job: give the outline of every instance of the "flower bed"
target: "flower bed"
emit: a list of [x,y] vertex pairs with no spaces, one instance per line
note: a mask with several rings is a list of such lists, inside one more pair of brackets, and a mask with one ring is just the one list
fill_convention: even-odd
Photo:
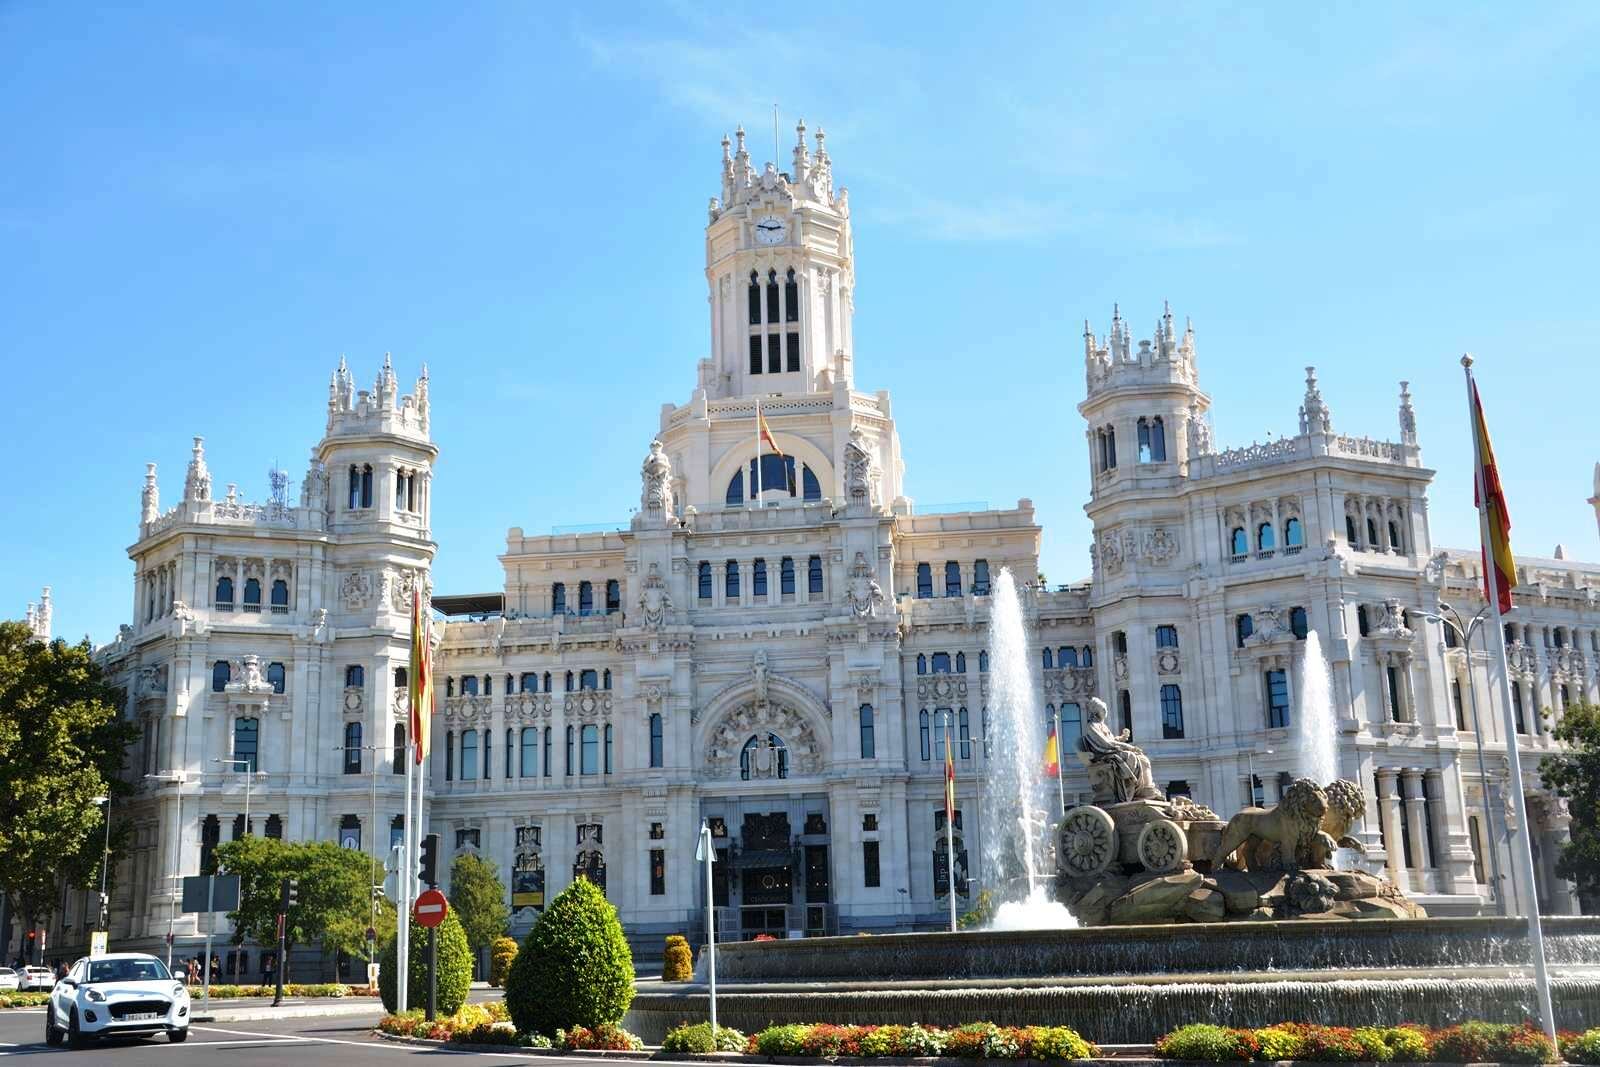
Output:
[[30,1008],[43,1006],[49,1001],[50,993],[42,992],[15,992],[0,994],[0,1009],[17,1008]]
[[856,1057],[860,1058],[934,1056],[965,1058],[1056,1060],[1084,1059],[1098,1055],[1098,1048],[1067,1027],[1005,1027],[990,1023],[972,1023],[951,1030],[917,1025],[845,1026],[830,1024],[796,1024],[768,1027],[749,1038],[748,1052],[768,1056]]
[[[365,986],[352,986],[341,983],[292,984],[284,985],[284,996],[308,998],[340,998],[350,996],[377,996],[377,991]],[[276,996],[276,985],[238,985],[213,983],[210,987],[210,996],[214,999],[226,999]],[[198,997],[204,987],[198,983],[187,986],[192,996]]]
[[378,1025],[379,1030],[396,1036],[415,1037],[461,1044],[498,1045],[542,1049],[552,1048],[552,1041],[541,1035],[518,1035],[503,1002],[490,1002],[483,1004],[465,1004],[454,1015],[427,1022],[421,1009],[383,1016]]
[[[1216,1062],[1301,1060],[1323,1062],[1555,1063],[1560,1058],[1544,1034],[1530,1023],[1517,1025],[1471,1022],[1440,1029],[1413,1025],[1351,1028],[1288,1023],[1253,1030],[1229,1028],[1208,1024],[1191,1024],[1167,1034],[1156,1043],[1156,1053],[1164,1058]],[[1574,1062],[1600,1063],[1600,1029],[1585,1035],[1571,1035],[1574,1050],[1592,1034],[1596,1059],[1585,1061],[1568,1056]]]

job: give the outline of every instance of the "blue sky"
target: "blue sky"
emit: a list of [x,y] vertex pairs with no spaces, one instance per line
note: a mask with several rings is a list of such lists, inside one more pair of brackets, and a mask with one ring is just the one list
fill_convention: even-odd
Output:
[[1476,544],[1459,354],[1474,351],[1508,486],[1518,552],[1600,558],[1588,495],[1600,439],[1589,421],[1600,373],[1595,175],[1600,172],[1600,8],[1593,4],[1239,6],[1217,15],[1172,6],[1048,4],[977,17],[972,4],[696,7],[606,5],[65,4],[11,0],[0,17],[0,365],[12,428],[5,522],[0,522],[0,614],[18,616],[44,583],[55,586],[58,634],[107,640],[131,613],[130,562],[144,462],[159,463],[166,506],[179,496],[190,434],[205,434],[213,477],[259,500],[274,461],[298,479],[323,423],[327,376],[342,352],[365,383],[389,350],[404,381],[429,362],[440,461],[435,481],[436,587],[447,592],[497,589],[505,529],[625,519],[662,401],[684,402],[707,346],[702,232],[707,198],[717,192],[720,136],[742,120],[763,159],[775,101],[789,139],[796,118],[827,129],[837,180],[849,186],[857,239],[857,386],[892,389],[912,496],[926,502],[1033,498],[1045,531],[1042,567],[1053,582],[1087,575],[1087,465],[1080,416],[1083,319],[1104,333],[1114,300],[1144,337],[1167,300],[1196,323],[1200,370],[1223,446],[1294,431],[1305,365],[1316,364],[1339,431],[1396,437],[1397,380],[1411,380],[1426,463],[1438,470],[1429,512],[1436,544]]

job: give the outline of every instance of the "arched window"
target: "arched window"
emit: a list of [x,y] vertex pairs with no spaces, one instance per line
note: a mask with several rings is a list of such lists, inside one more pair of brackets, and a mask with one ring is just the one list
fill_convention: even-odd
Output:
[[[761,293],[758,274],[753,269],[750,274],[747,290],[747,303],[748,315],[747,320],[750,325],[760,325],[762,321],[761,306]],[[759,373],[760,368],[758,363],[752,366],[752,373]]]
[[[759,463],[759,477],[756,458],[751,458],[747,472],[751,499],[755,500],[758,489],[763,498],[775,492],[785,492],[791,497],[795,497],[797,488],[795,461],[793,456],[781,456],[771,452],[762,452]],[[818,487],[818,498],[820,498],[820,487]]]
[[1241,614],[1236,617],[1236,641],[1237,647],[1243,648],[1247,638],[1253,634],[1253,618],[1248,614]]
[[955,672],[963,674],[967,672],[966,658],[964,652],[958,652],[955,657]]
[[777,735],[768,733],[764,738],[758,735],[749,738],[740,752],[740,774],[742,780],[749,780],[753,777],[771,777],[787,779],[789,767],[787,748],[784,743]]
[[786,322],[799,322],[799,302],[797,281],[795,272],[792,268],[787,271],[785,283],[785,312],[784,317]]
[[698,596],[699,600],[711,600],[713,595],[711,563],[702,560],[698,565],[697,572]]
[[614,733],[612,724],[606,723],[603,728],[604,745],[603,750],[603,773],[609,775],[613,773],[613,737]]
[[864,759],[871,759],[875,758],[874,710],[871,704],[863,703],[859,709],[859,735],[860,757]]
[[253,578],[246,579],[243,596],[243,611],[259,613],[261,605],[261,584],[258,578]]
[[949,653],[945,652],[935,652],[931,658],[931,672],[935,674],[946,674],[951,673],[951,658]]
[[1138,462],[1142,464],[1154,461],[1151,423],[1147,418],[1141,417],[1136,421]]
[[542,676],[542,682],[541,687],[544,692],[551,692],[551,672],[545,671]]
[[539,732],[537,727],[523,727],[521,731],[519,748],[520,756],[519,775],[524,778],[537,777]]
[[1389,521],[1388,528],[1390,546],[1394,551],[1399,552],[1402,547],[1400,529],[1398,523],[1394,521]]
[[1157,648],[1170,648],[1175,649],[1179,647],[1178,632],[1175,625],[1163,624],[1156,627],[1155,635]]
[[926,762],[931,760],[931,747],[930,718],[928,710],[924,709],[919,712],[919,730],[921,759]]
[[612,671],[608,668],[603,670],[602,675],[602,689],[608,691],[612,689]]
[[729,483],[725,495],[725,505],[732,507],[741,505],[745,502],[744,473],[742,469],[735,471]]
[[360,472],[357,465],[351,464],[348,470],[348,492],[347,509],[352,510],[356,509],[359,505],[360,479]]
[[1309,630],[1307,612],[1305,608],[1297,606],[1291,609],[1290,616],[1291,631],[1296,638],[1303,640],[1307,637]]
[[1184,728],[1181,692],[1178,685],[1162,685],[1160,694],[1164,739],[1180,739],[1184,737]]
[[[822,496],[820,484],[816,476],[808,466],[802,464],[802,500],[807,501],[820,501]],[[798,366],[792,369],[798,370]]]
[[569,670],[565,672],[564,683],[564,691],[569,692],[574,691],[575,685],[575,675],[573,671]]
[[1285,522],[1284,530],[1285,548],[1297,548],[1303,546],[1303,527],[1300,519],[1296,517],[1290,517]]
[[[766,296],[766,322],[771,323],[778,323],[780,315],[779,288],[776,269],[769,269]],[[779,368],[769,367],[769,371],[775,371]]]
[[520,676],[519,683],[519,691],[533,693],[538,692],[538,677],[536,672],[525,672]]
[[285,693],[286,683],[286,674],[285,665],[280,662],[273,662],[268,665],[265,677],[275,693],[280,694]]
[[345,724],[344,737],[343,773],[348,775],[361,773],[362,765],[362,726],[360,722],[352,721]]
[[505,731],[504,738],[505,745],[504,768],[504,777],[511,780],[516,774],[519,761],[518,735],[514,729],[508,727]]
[[728,560],[725,565],[725,597],[728,602],[737,601],[741,595],[740,567],[736,560]]
[[1065,702],[1060,705],[1061,733],[1064,748],[1066,742],[1070,742],[1075,746],[1082,734],[1081,707],[1077,702]]
[[392,772],[397,775],[406,772],[406,725],[402,722],[398,722],[393,725],[392,734]]
[[543,773],[546,778],[553,777],[552,748],[552,728],[547,726],[543,728],[542,759]]
[[460,766],[460,777],[462,781],[470,781],[476,779],[478,775],[478,737],[476,729],[468,729],[463,731],[461,739]]
[[927,659],[925,654],[919,653],[917,657],[916,666],[917,675],[925,675],[927,672]]
[[461,696],[474,696],[479,695],[480,689],[479,679],[475,676],[463,676],[461,679]]
[[372,508],[373,494],[373,470],[370,464],[363,466],[361,474],[361,508]]
[[482,677],[482,695],[487,696],[492,696],[493,692],[493,687],[492,676],[487,674]]
[[237,770],[239,761],[243,761],[246,765],[244,769],[253,774],[259,770],[259,720],[255,718],[241,718],[234,721],[234,732],[232,758],[235,762],[233,768]]
[[930,563],[917,563],[916,572],[916,597],[920,599],[931,598],[933,594],[931,571]]
[[455,695],[454,684],[454,677],[445,677],[445,694],[447,698]]
[[1234,527],[1230,535],[1230,554],[1236,557],[1245,556],[1249,554],[1249,546],[1247,534],[1243,527]]
[[1347,542],[1353,547],[1357,546],[1359,540],[1357,530],[1355,516],[1347,514],[1345,518]]
[[393,680],[394,688],[399,691],[406,691],[408,688],[408,679],[407,668],[403,667],[395,667],[393,675]]
[[211,688],[212,692],[222,692],[231,679],[231,665],[226,661],[219,660],[213,663]]
[[789,557],[783,557],[780,562],[780,594],[784,596],[793,596],[795,592],[795,568],[793,559]]
[[579,583],[579,614],[585,616],[593,614],[593,587],[592,582],[586,580]]
[[1081,651],[1080,662],[1083,667],[1090,668],[1094,666],[1094,652],[1092,646],[1087,645],[1082,647]]
[[984,596],[990,595],[990,586],[989,565],[987,559],[977,559],[973,565],[973,595]]
[[979,652],[979,669],[980,673],[988,673],[989,669],[989,656],[987,651],[984,650]]
[[1375,519],[1369,517],[1366,522],[1367,532],[1367,548],[1376,550],[1381,548],[1381,542],[1378,536],[1377,527]]
[[218,609],[224,611],[233,611],[234,602],[234,586],[232,578],[227,576],[218,577],[215,590],[215,602]]
[[599,728],[594,724],[584,724],[581,730],[581,754],[580,774],[584,776],[591,776],[599,773]]
[[605,606],[605,614],[614,614],[620,611],[620,582],[614,578],[606,581],[605,594],[606,599]]
[[582,669],[579,675],[579,690],[593,691],[598,689],[598,672],[594,669]]
[[1166,451],[1164,420],[1162,416],[1154,416],[1151,421],[1151,458],[1153,462],[1165,462],[1167,458]]
[[1257,526],[1256,537],[1258,551],[1271,551],[1275,546],[1275,535],[1272,525],[1266,521]]
[[649,768],[660,768],[664,766],[664,724],[662,715],[658,713],[652,713],[649,718]]
[[752,568],[752,593],[754,597],[766,598],[768,594],[768,578],[766,561],[762,558],[758,558],[753,561]]
[[1042,648],[1041,652],[1043,668],[1047,670],[1054,668],[1054,656],[1051,648],[1047,646]]
[[944,568],[945,584],[944,597],[960,597],[962,593],[962,586],[960,564],[956,561],[947,561]]
[[1063,646],[1058,651],[1057,659],[1058,667],[1076,667],[1080,666],[1078,650],[1071,646]]
[[1114,469],[1117,465],[1115,430],[1113,426],[1107,426],[1105,430],[1105,469]]
[[283,579],[274,579],[270,591],[270,604],[273,614],[286,614],[288,610],[289,599],[287,582]]
[[824,594],[822,561],[820,555],[811,555],[808,560],[808,594],[814,597]]
[[1365,604],[1359,604],[1356,609],[1357,615],[1358,631],[1359,635],[1364,637],[1369,635],[1370,629],[1370,623],[1367,608]]
[[551,607],[552,615],[560,615],[566,613],[566,590],[563,582],[557,582],[552,585],[551,598]]
[[483,758],[482,763],[482,778],[488,781],[492,776],[492,730],[485,728],[482,733]]

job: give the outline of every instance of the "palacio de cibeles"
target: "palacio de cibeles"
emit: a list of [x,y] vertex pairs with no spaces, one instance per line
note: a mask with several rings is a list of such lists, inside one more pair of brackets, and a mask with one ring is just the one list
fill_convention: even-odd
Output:
[[[1487,604],[1478,545],[1438,546],[1430,535],[1428,437],[1400,380],[1390,426],[1348,425],[1323,399],[1315,367],[1272,415],[1289,433],[1261,445],[1214,440],[1197,331],[1158,301],[1140,303],[1146,337],[1119,310],[1083,334],[1082,461],[1091,467],[1092,552],[1078,581],[1046,586],[1033,505],[928,507],[908,498],[891,396],[853,340],[855,277],[850,204],[821,133],[801,128],[785,166],[754,163],[742,131],[723,150],[704,235],[711,332],[685,397],[638,434],[638,510],[613,528],[507,530],[498,590],[439,590],[431,577],[434,462],[452,446],[431,433],[430,371],[376,358],[338,362],[326,387],[326,427],[295,487],[279,472],[262,503],[245,499],[195,438],[182,480],[152,465],[128,489],[134,614],[95,656],[126,694],[125,716],[140,732],[128,760],[130,847],[114,878],[109,941],[127,950],[194,952],[207,931],[178,895],[219,844],[246,835],[335,842],[383,861],[402,836],[413,593],[432,606],[435,697],[424,831],[441,835],[444,860],[466,851],[491,859],[508,883],[514,936],[527,931],[553,896],[580,876],[602,889],[642,958],[673,932],[704,943],[709,892],[729,995],[723,1020],[746,1028],[815,1015],[791,983],[838,987],[858,1019],[884,1022],[926,1019],[936,990],[961,1018],[1099,1013],[1103,1040],[1142,1040],[1184,1016],[1202,983],[1138,984],[1137,977],[1207,970],[1239,1014],[1289,1017],[1302,1002],[1345,1024],[1393,1001],[1417,1018],[1502,1017],[1531,1009],[1523,914],[1543,912],[1559,1016],[1596,1019],[1600,985],[1559,968],[1594,957],[1600,932],[1555,866],[1570,816],[1538,776],[1564,708],[1600,698],[1600,564],[1522,555],[1504,632],[1523,795],[1515,794],[1497,672],[1479,626],[1470,653],[1457,629]],[[629,1022],[646,1037],[704,1009],[704,991],[640,993]],[[48,942],[69,955],[87,945],[95,895],[66,888]],[[228,942],[230,976],[259,981],[271,946]],[[1600,483],[1572,488],[1574,521],[1600,515]],[[704,824],[716,849],[712,884],[692,858]],[[947,933],[955,914],[978,913],[991,933]],[[27,621],[50,637],[49,590]],[[1532,888],[1516,876],[1524,840],[1534,856]],[[1138,986],[1138,995],[1105,991],[1112,973]],[[955,797],[947,826],[947,750]]]

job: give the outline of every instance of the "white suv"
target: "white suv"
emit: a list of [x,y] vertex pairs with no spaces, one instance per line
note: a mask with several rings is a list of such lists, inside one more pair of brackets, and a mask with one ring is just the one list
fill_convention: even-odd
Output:
[[190,1018],[190,999],[183,984],[175,981],[160,958],[144,954],[120,953],[79,960],[55,987],[46,1010],[45,1043],[58,1046],[63,1040],[76,1047],[89,1039],[111,1035],[144,1035],[165,1033],[173,1043],[186,1040]]

